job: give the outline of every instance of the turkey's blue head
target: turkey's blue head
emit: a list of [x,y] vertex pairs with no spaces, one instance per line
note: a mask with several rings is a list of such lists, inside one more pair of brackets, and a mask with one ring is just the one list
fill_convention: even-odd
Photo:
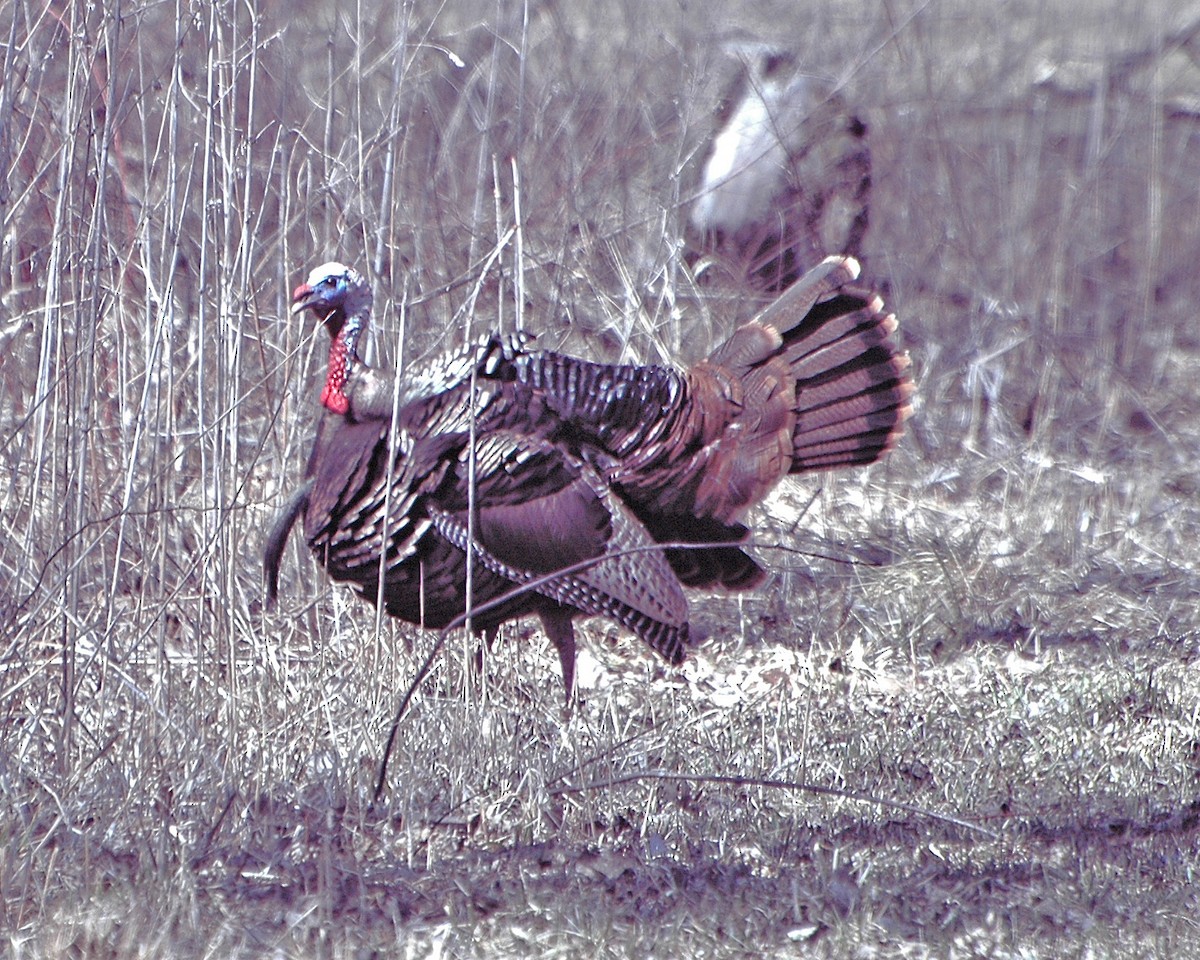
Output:
[[333,337],[337,337],[347,319],[357,320],[360,326],[364,324],[369,314],[373,298],[370,286],[362,276],[352,268],[337,262],[328,262],[317,267],[311,271],[306,281],[297,286],[293,293],[291,313],[295,315],[305,310],[312,310],[324,323]]
[[373,298],[369,284],[357,271],[340,263],[328,262],[311,271],[306,281],[297,286],[293,293],[291,311],[293,315],[309,309],[322,320],[332,338],[327,379],[322,395],[322,404],[334,413],[345,414],[350,407],[343,390],[354,366],[358,361],[357,342],[369,319]]

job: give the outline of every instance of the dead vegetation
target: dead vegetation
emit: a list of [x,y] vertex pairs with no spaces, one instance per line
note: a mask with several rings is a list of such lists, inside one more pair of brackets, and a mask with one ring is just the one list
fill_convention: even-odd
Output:
[[[1195,224],[1200,222],[1196,26],[1175,4],[893,2],[877,5],[762,3],[712,14],[673,4],[324,4],[97,5],[16,1],[3,40],[0,451],[9,481],[0,500],[0,942],[11,957],[476,955],[1181,956],[1196,952],[1200,738],[1196,377],[1200,371]],[[473,645],[453,639],[402,724],[384,802],[369,800],[396,699],[434,639],[390,624],[323,580],[299,543],[286,555],[284,612],[263,615],[257,551],[272,510],[303,468],[323,350],[319,333],[285,318],[288,291],[312,263],[335,257],[366,267],[382,292],[381,362],[393,366],[487,326],[523,324],[546,341],[601,356],[696,357],[740,308],[692,286],[677,243],[722,70],[720,40],[746,35],[786,40],[866,113],[876,176],[865,265],[899,314],[919,382],[918,411],[902,449],[871,471],[784,486],[760,519],[759,550],[779,574],[753,598],[696,598],[696,621],[710,639],[676,672],[602,624],[584,632],[578,711],[562,717],[552,654],[530,624],[511,630],[476,678]]]

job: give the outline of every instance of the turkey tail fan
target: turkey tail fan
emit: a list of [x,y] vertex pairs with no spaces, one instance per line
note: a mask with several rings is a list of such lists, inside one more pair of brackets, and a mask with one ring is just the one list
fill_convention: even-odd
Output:
[[[895,446],[911,413],[912,382],[908,374],[910,359],[893,343],[897,325],[894,315],[885,311],[882,300],[869,290],[846,283],[832,295],[816,301],[802,321],[783,333],[783,353],[796,379],[796,424],[793,434],[793,460],[790,473],[872,463]],[[858,266],[852,259],[842,269]]]

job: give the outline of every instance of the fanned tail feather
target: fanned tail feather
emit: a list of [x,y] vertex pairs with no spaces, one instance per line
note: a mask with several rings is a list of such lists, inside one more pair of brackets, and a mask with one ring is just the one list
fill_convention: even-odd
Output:
[[911,412],[912,385],[908,375],[909,359],[892,340],[897,326],[894,315],[886,313],[881,299],[869,291],[848,285],[835,286],[838,277],[857,277],[857,264],[848,258],[830,258],[817,269],[823,271],[814,284],[827,298],[816,300],[800,323],[783,332],[783,352],[796,379],[797,419],[793,435],[791,473],[873,463],[895,445]]

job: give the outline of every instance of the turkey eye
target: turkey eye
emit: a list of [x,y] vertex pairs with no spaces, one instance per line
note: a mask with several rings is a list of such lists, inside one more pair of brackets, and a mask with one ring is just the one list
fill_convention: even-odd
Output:
[[324,286],[326,287],[335,285],[336,280],[332,277],[325,277],[320,281],[319,286]]

